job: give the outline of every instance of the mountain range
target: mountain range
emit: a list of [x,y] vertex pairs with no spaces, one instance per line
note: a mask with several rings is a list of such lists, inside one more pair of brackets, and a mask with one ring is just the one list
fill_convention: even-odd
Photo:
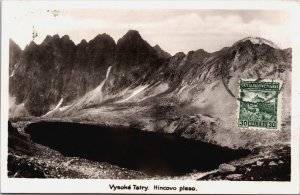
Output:
[[[288,105],[283,108],[283,116],[287,121],[290,116],[289,112],[292,48],[280,49],[272,42],[262,38],[248,37],[218,51],[210,53],[201,49],[187,53],[179,52],[172,56],[157,45],[153,47],[142,38],[138,31],[130,30],[116,42],[108,34],[100,34],[88,42],[84,39],[77,45],[66,35],[61,37],[57,35],[49,36],[39,45],[33,41],[22,50],[14,41],[10,39],[9,50],[9,73],[10,117],[33,116],[48,118],[66,118],[97,121],[109,121],[119,117],[120,121],[142,125],[146,129],[161,129],[166,132],[180,132],[178,121],[185,117],[192,118],[196,116],[206,117],[205,122],[211,120],[215,123],[221,123],[224,129],[232,128],[235,121],[238,102],[237,100],[239,88],[238,83],[240,79],[279,79],[283,81],[283,104]],[[182,117],[174,122],[176,117]]]

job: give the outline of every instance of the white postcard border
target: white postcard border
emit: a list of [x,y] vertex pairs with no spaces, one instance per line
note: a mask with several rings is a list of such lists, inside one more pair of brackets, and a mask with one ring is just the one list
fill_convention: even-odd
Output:
[[[299,28],[300,20],[300,7],[298,3],[294,1],[201,1],[105,1],[94,1],[90,2],[84,1],[77,1],[73,2],[67,1],[60,2],[56,1],[49,2],[45,1],[18,2],[10,2],[6,1],[2,3],[2,25],[1,48],[1,192],[6,193],[56,193],[60,192],[79,193],[143,193],[140,191],[128,190],[118,191],[114,191],[109,188],[109,184],[122,185],[146,185],[150,187],[150,191],[144,193],[221,193],[229,193],[234,194],[238,193],[249,194],[257,193],[261,194],[270,193],[280,194],[293,193],[299,193],[299,139],[300,97],[299,85],[300,65],[300,52],[299,48],[300,44],[299,36],[300,32]],[[286,9],[293,12],[293,38],[292,95],[291,154],[292,158],[291,165],[291,182],[264,182],[260,181],[256,182],[244,181],[211,181],[169,180],[138,180],[76,179],[34,179],[12,178],[7,178],[7,132],[8,110],[8,48],[8,40],[9,38],[7,30],[9,23],[4,17],[11,12],[12,8],[22,8],[25,2],[27,6],[40,7],[67,7],[72,6],[72,8],[95,8],[126,9],[130,8],[149,9]],[[189,186],[196,187],[197,191],[192,192],[166,191],[159,191],[153,190],[153,185],[168,186],[174,186],[178,188],[182,186]]]

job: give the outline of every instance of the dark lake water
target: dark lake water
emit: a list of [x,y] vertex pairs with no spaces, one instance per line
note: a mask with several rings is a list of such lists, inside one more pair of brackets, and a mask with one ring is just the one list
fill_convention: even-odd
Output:
[[219,164],[248,155],[251,152],[247,150],[235,150],[215,145],[193,140],[183,138],[176,135],[148,132],[133,128],[117,127],[106,127],[94,125],[62,122],[39,122],[28,125],[25,129],[26,133],[30,134],[31,138],[34,142],[42,144],[60,152],[66,156],[74,156],[96,161],[101,162],[105,162],[122,167],[134,170],[139,170],[151,175],[171,175],[169,176],[182,175],[195,169],[199,171],[206,171],[218,168]]

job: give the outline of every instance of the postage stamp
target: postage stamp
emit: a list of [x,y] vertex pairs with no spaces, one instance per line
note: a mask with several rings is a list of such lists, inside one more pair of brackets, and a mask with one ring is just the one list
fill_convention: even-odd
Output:
[[239,107],[238,123],[238,127],[242,128],[263,129],[280,130],[280,100],[281,81],[268,81],[264,82],[251,80],[240,80]]

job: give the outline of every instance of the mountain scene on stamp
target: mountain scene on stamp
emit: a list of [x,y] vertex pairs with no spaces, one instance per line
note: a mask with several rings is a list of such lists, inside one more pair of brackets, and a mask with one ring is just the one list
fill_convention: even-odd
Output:
[[[180,52],[172,56],[158,45],[152,46],[135,30],[130,30],[117,41],[105,33],[98,35],[90,41],[83,40],[76,45],[67,35],[60,37],[59,35],[47,36],[41,44],[37,44],[33,41],[22,50],[12,39],[9,43],[9,110],[10,129],[17,128],[19,134],[13,133],[8,140],[16,144],[10,146],[9,159],[10,177],[34,177],[42,172],[43,177],[74,178],[187,178],[213,180],[289,180],[290,152],[290,130],[291,66],[292,48],[281,49],[269,40],[257,37],[247,37],[217,51],[210,52],[200,49],[186,53]],[[246,128],[241,128],[236,124],[250,117],[259,120],[279,120],[277,112],[281,112],[277,130],[269,129],[265,130]],[[249,79],[259,83],[264,81],[271,82],[279,80],[281,89],[277,93],[264,88],[260,92],[255,88],[248,89],[240,87],[240,83]],[[275,104],[278,111],[274,112],[275,100],[267,101],[269,97],[280,95],[282,104]],[[264,126],[263,122],[257,120],[254,124]],[[28,154],[20,149],[24,144]],[[127,162],[125,155],[134,160]],[[135,145],[139,150],[131,148],[130,144]],[[265,114],[261,115],[254,114],[261,111]],[[22,163],[22,170],[16,165]],[[229,165],[236,168],[230,170]]]

